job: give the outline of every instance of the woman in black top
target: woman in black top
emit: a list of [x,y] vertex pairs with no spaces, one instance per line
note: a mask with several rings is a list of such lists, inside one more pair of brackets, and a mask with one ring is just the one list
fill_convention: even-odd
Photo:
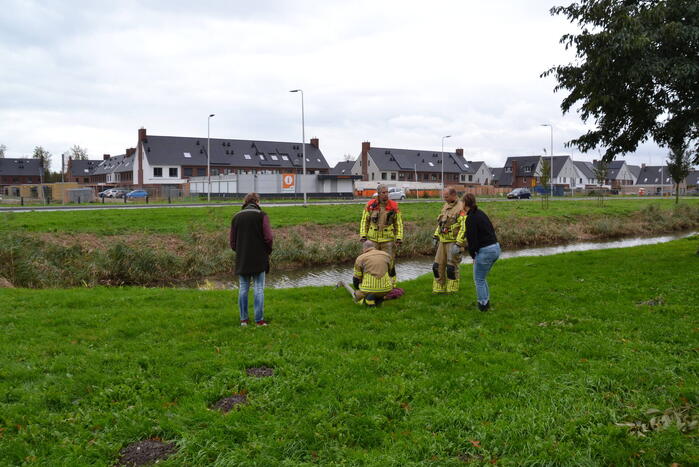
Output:
[[466,235],[469,253],[474,262],[473,275],[476,288],[479,311],[487,311],[490,307],[490,296],[489,287],[486,279],[490,270],[501,254],[501,250],[492,224],[486,214],[477,207],[475,195],[468,193],[463,196],[463,204],[467,210],[466,227]]

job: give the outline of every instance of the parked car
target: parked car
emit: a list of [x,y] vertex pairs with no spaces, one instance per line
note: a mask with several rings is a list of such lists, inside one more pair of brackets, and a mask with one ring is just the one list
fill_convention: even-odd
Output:
[[[402,188],[393,187],[389,187],[388,190],[389,199],[394,200],[402,200],[406,198],[405,193]],[[375,198],[378,196],[378,193],[375,193],[371,196]]]
[[109,196],[112,194],[113,190],[114,189],[110,188],[98,193],[98,197],[103,198],[107,197],[111,197],[113,196]]
[[134,190],[126,194],[126,197],[130,199],[131,198],[145,198],[148,196],[148,192],[144,190]]
[[507,198],[510,199],[527,199],[531,198],[531,192],[526,188],[516,188],[507,194]]
[[113,188],[111,192],[109,196],[109,197],[114,198],[124,198],[131,190],[120,188]]

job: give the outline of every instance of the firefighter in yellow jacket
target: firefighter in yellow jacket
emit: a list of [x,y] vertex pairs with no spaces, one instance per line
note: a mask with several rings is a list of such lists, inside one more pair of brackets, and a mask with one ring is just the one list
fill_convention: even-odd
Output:
[[434,234],[434,243],[437,249],[433,266],[433,293],[453,293],[459,291],[459,267],[462,257],[466,229],[465,224],[466,215],[463,204],[458,198],[458,194],[454,188],[445,188],[443,194],[445,203],[437,220],[438,224]]
[[387,186],[383,185],[379,185],[377,189],[377,199],[370,200],[366,205],[363,211],[360,226],[360,237],[361,241],[369,240],[375,243],[375,248],[380,251],[385,251],[391,257],[391,263],[389,274],[395,286],[396,281],[395,262],[396,249],[401,245],[403,238],[403,222],[401,213],[396,202],[389,199]]
[[376,249],[376,244],[368,239],[363,245],[363,253],[356,259],[353,274],[353,282],[354,290],[340,281],[339,285],[345,286],[353,297],[355,302],[369,306],[377,306],[381,304],[385,295],[393,289],[393,285],[389,273],[391,263],[391,259],[388,253]]

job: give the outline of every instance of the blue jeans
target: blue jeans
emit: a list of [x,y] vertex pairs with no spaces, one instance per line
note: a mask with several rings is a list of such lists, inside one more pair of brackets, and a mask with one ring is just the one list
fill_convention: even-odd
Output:
[[239,291],[238,302],[240,313],[240,321],[249,320],[248,309],[248,292],[250,288],[251,282],[254,282],[254,307],[255,321],[258,322],[264,320],[264,296],[265,272],[262,272],[256,275],[244,276],[243,275],[239,276]]
[[473,275],[476,288],[478,302],[484,306],[489,300],[490,295],[489,288],[486,278],[493,265],[497,260],[501,253],[501,249],[499,243],[497,243],[481,248],[477,253],[473,265]]

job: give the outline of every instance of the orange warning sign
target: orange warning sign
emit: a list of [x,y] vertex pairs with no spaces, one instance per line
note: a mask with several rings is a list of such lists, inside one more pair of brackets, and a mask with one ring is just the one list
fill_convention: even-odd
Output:
[[283,174],[282,177],[282,191],[285,192],[295,192],[295,174]]

